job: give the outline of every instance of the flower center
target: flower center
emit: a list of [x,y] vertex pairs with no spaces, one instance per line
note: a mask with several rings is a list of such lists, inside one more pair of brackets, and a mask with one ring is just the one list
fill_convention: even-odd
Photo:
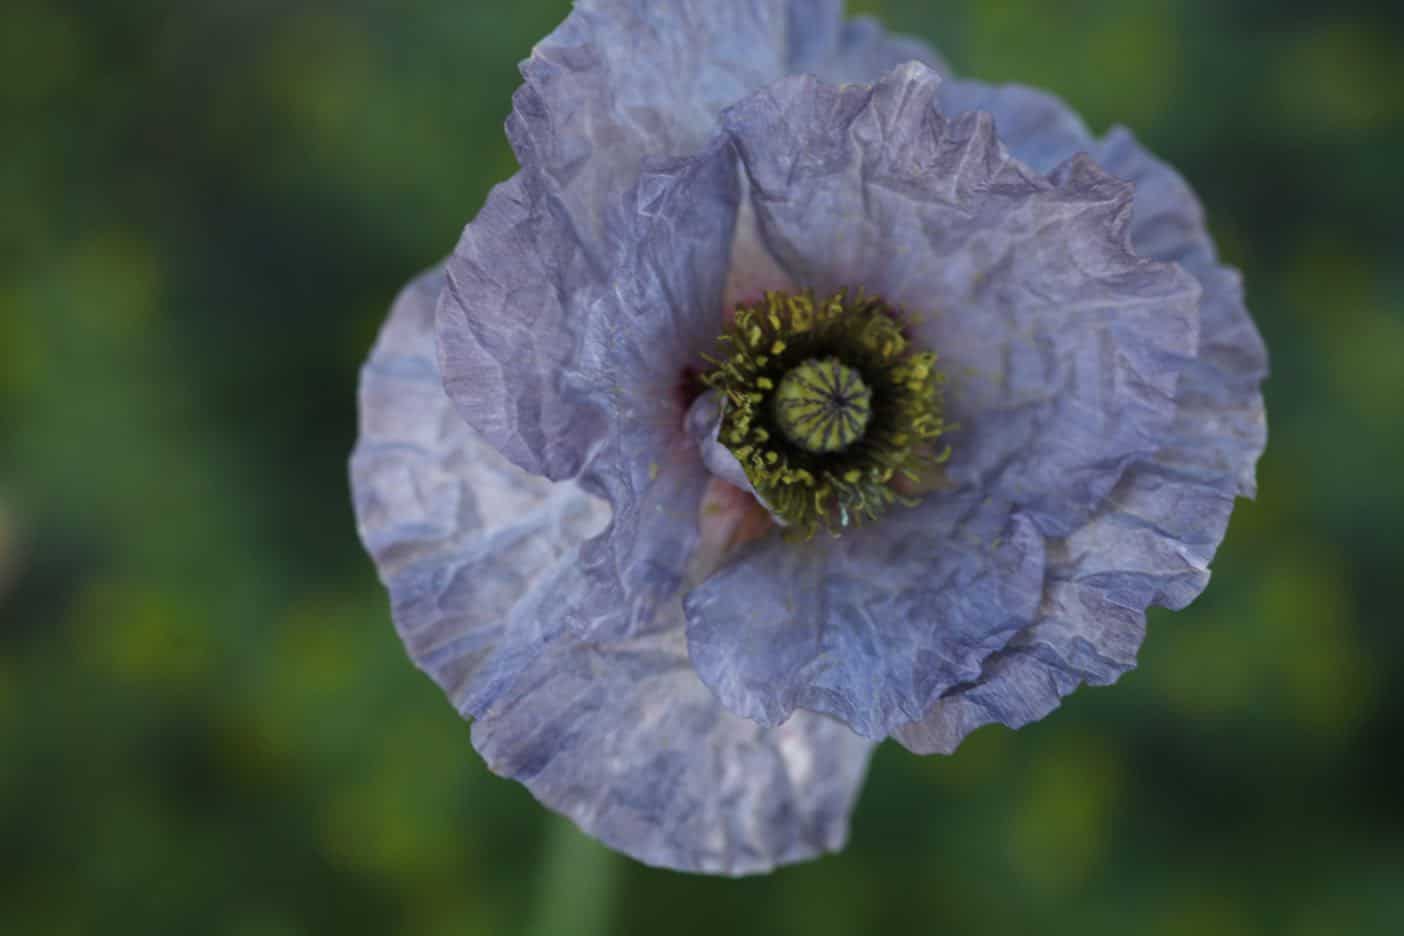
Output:
[[918,485],[948,456],[933,445],[945,431],[941,392],[942,376],[935,369],[936,354],[911,347],[904,315],[879,298],[841,291],[822,301],[806,291],[793,294],[772,292],[756,305],[738,307],[732,324],[718,340],[721,354],[705,357],[710,367],[700,379],[720,394],[722,409],[720,440],[738,460],[757,494],[788,529],[807,537],[822,527],[833,533],[877,517],[895,503],[916,504],[894,488],[899,478]]
[[786,372],[774,396],[775,421],[790,442],[810,453],[829,453],[841,451],[862,438],[872,415],[872,393],[857,370],[830,356],[823,359],[809,359]]

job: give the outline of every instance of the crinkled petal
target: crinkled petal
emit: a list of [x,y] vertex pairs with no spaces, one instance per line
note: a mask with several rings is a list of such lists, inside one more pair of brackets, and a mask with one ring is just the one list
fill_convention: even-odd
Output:
[[746,474],[744,468],[729,448],[721,442],[719,437],[723,417],[721,404],[717,391],[708,389],[695,400],[686,416],[686,427],[689,435],[697,447],[703,464],[711,475],[755,497],[759,498]]
[[523,171],[493,190],[476,219],[466,229],[446,268],[446,284],[438,310],[439,351],[446,390],[463,419],[515,466],[556,481],[575,477],[587,459],[591,448],[605,432],[604,415],[586,401],[566,396],[560,376],[577,353],[580,338],[573,326],[604,290],[608,277],[564,215],[564,209],[534,175]]
[[920,339],[945,360],[948,418],[957,424],[947,476],[958,485],[978,488],[1025,511],[1047,535],[1065,535],[1087,519],[1130,464],[1154,453],[1173,418],[1176,384],[1195,348],[1199,285],[1175,266],[1137,258],[1130,249],[1131,187],[1107,175],[1085,157],[1071,159],[1045,178],[1016,160],[998,143],[990,116],[975,112],[947,121],[932,105],[940,79],[928,68],[910,63],[871,87],[834,88],[811,79],[783,80],[731,109],[725,119],[744,161],[761,237],[778,264],[797,282],[822,290],[862,287],[908,309]]
[[437,681],[464,715],[480,713],[507,688],[541,642],[570,626],[567,606],[556,600],[561,591],[579,587],[578,546],[601,529],[609,513],[606,506],[570,482],[554,484],[514,467],[458,418],[442,388],[434,351],[433,310],[444,276],[438,270],[417,279],[401,293],[360,376],[360,434],[351,462],[351,480],[360,535],[388,589],[396,626],[413,661]]
[[[537,219],[516,224],[546,203],[533,202],[531,176],[525,172],[493,194],[480,219],[470,226],[447,270],[448,282],[437,315],[446,388],[466,420],[517,464],[552,477],[578,476],[581,486],[609,502],[613,516],[607,530],[581,548],[581,573],[588,581],[572,619],[585,632],[620,634],[649,626],[659,606],[675,596],[697,538],[697,511],[708,476],[685,426],[687,369],[697,370],[722,329],[723,292],[739,197],[739,177],[730,148],[720,136],[692,158],[646,161],[609,219],[614,253],[607,285],[590,281],[583,255],[567,237],[558,246],[514,242],[512,235],[535,224],[563,233],[560,213],[544,208]],[[487,294],[531,303],[531,312],[518,319],[480,303]],[[494,244],[514,245],[511,256],[496,257]],[[532,426],[532,432],[502,432],[512,422]]]
[[[1260,385],[1267,372],[1267,353],[1244,305],[1239,274],[1218,264],[1198,200],[1179,175],[1147,152],[1123,129],[1098,142],[1054,132],[1026,141],[1028,158],[1056,162],[1079,150],[1089,151],[1111,172],[1136,185],[1137,203],[1131,232],[1135,249],[1149,257],[1181,264],[1203,285],[1198,354],[1181,380],[1176,417],[1156,457],[1131,467],[1096,517],[1066,539],[1049,543],[1049,579],[1036,625],[990,660],[980,679],[949,694],[923,720],[897,731],[898,740],[918,753],[951,752],[975,727],[994,722],[1017,727],[1044,716],[1081,683],[1107,684],[1132,667],[1145,631],[1145,609],[1152,604],[1178,609],[1192,601],[1208,583],[1208,565],[1224,535],[1235,496],[1254,493],[1254,468],[1267,440]],[[1016,110],[994,109],[998,125],[1066,127],[1077,118],[1040,118],[1017,112],[1026,106],[1045,116],[1051,108],[1066,110],[1056,99],[1019,92],[995,98]]]
[[[1220,264],[1197,197],[1179,174],[1145,150],[1126,129],[1115,129],[1095,147],[1094,157],[1113,173],[1135,184],[1139,197],[1131,235],[1137,250],[1150,257],[1175,262],[1194,275],[1203,287],[1199,341],[1196,357],[1181,380],[1176,420],[1156,461],[1190,474],[1197,481],[1250,498],[1256,493],[1255,466],[1266,445],[1267,429],[1261,385],[1268,375],[1267,349],[1245,306],[1241,275],[1234,269]],[[1214,538],[1215,545],[1223,534],[1222,528]]]
[[577,225],[582,239],[603,241],[603,221],[615,196],[629,188],[641,164],[649,158],[682,156],[701,148],[714,132],[723,109],[786,74],[815,72],[833,81],[873,81],[899,63],[915,59],[944,70],[944,64],[929,46],[911,38],[890,35],[867,16],[845,23],[840,0],[579,0],[574,11],[554,32],[539,43],[521,67],[525,83],[516,96],[507,131],[522,165],[543,174]]
[[580,555],[590,586],[587,606],[608,611],[595,619],[590,628],[596,635],[634,633],[651,626],[659,607],[674,599],[698,537],[698,509],[709,477],[695,442],[686,429],[688,369],[698,370],[723,326],[722,297],[738,199],[738,174],[729,149],[720,138],[690,160],[649,161],[614,227],[622,248],[609,291],[584,312],[581,347],[560,378],[572,393],[607,414],[607,431],[582,472],[581,483],[610,502],[614,513],[607,531],[584,546]]
[[767,729],[725,710],[692,671],[681,630],[681,614],[675,602],[666,613],[670,627],[658,633],[617,643],[560,641],[551,645],[525,672],[513,697],[498,704],[472,726],[474,743],[494,772],[522,781],[542,803],[568,816],[589,834],[645,863],[681,870],[736,875],[761,872],[841,848],[873,745],[834,720],[803,712],[782,726]]
[[[1199,411],[1177,413],[1177,425],[1214,425],[1214,431],[1190,440],[1190,449],[1203,440],[1204,472],[1226,469],[1236,480],[1239,494],[1250,496],[1255,492],[1254,466],[1266,443],[1266,425],[1260,386],[1268,372],[1266,348],[1245,306],[1239,272],[1220,264],[1200,203],[1187,183],[1175,170],[1152,155],[1125,128],[1115,128],[1102,140],[1094,140],[1079,117],[1055,95],[1017,85],[997,86],[960,79],[942,83],[937,100],[948,115],[980,110],[992,114],[1000,138],[1014,156],[1040,171],[1050,170],[1080,153],[1088,153],[1106,172],[1135,186],[1135,200],[1130,232],[1135,253],[1153,260],[1176,263],[1196,278],[1202,288],[1198,350],[1178,385],[1177,406]],[[1194,458],[1189,450],[1178,457]]]
[[1013,156],[1037,172],[1048,173],[1077,154],[1090,151],[1092,137],[1081,118],[1055,96],[1040,90],[1015,84],[995,85],[963,79],[950,79],[942,83],[937,94],[938,107],[951,118],[964,113],[985,112],[993,117],[999,140]]
[[863,736],[878,739],[919,718],[946,692],[979,676],[984,660],[1033,622],[1043,579],[1043,541],[1030,521],[978,493],[944,492],[911,509],[894,511],[879,522],[835,538],[821,535],[801,544],[773,536],[740,555],[685,597],[690,654],[698,673],[730,709],[764,724],[779,724],[798,708],[834,715]]
[[525,82],[516,95],[507,133],[524,168],[541,173],[587,241],[604,245],[609,240],[603,224],[614,200],[631,187],[642,163],[649,158],[684,156],[702,147],[716,130],[716,118],[725,107],[788,72],[792,44],[797,54],[809,55],[816,38],[837,27],[838,9],[823,0],[750,0],[741,3],[712,0],[577,0],[574,11],[558,28],[534,47],[532,56],[520,65]]
[[1049,542],[1047,576],[1036,622],[988,660],[978,677],[946,694],[923,718],[894,732],[899,741],[917,753],[950,753],[975,727],[994,722],[1016,728],[1045,716],[1080,684],[1108,685],[1133,666],[1145,632],[1145,610],[1152,602],[1179,607],[1197,595],[1208,581],[1208,562],[1222,536],[1232,504],[1232,495],[1181,482],[1171,469],[1139,468],[1129,471],[1097,517],[1069,537]]
[[[888,33],[870,16],[846,21],[842,19],[843,0],[797,0],[792,6],[790,70],[791,74],[812,74],[831,84],[875,82],[898,65],[913,60],[924,64],[945,75],[949,67],[929,45],[911,37]],[[790,291],[796,285],[763,247],[750,197],[743,197],[734,241],[726,297],[727,309],[744,302],[756,302],[769,290]]]

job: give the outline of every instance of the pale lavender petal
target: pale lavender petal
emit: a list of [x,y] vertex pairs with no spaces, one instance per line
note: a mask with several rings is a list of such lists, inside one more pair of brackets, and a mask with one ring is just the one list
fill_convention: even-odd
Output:
[[[1207,440],[1205,470],[1226,469],[1236,480],[1239,494],[1251,496],[1254,491],[1253,468],[1267,441],[1260,386],[1267,375],[1266,348],[1245,307],[1239,272],[1219,263],[1201,204],[1185,180],[1172,167],[1152,156],[1125,128],[1115,128],[1103,139],[1094,140],[1079,117],[1053,94],[1015,85],[995,86],[961,79],[942,83],[937,97],[942,108],[951,115],[980,109],[991,113],[1001,140],[1015,157],[1040,170],[1049,170],[1081,153],[1088,153],[1104,170],[1136,187],[1130,234],[1135,252],[1153,260],[1177,263],[1196,278],[1202,288],[1198,350],[1181,381],[1176,404],[1198,412],[1177,414],[1177,425],[1214,426],[1213,431],[1190,442],[1188,448]],[[1193,458],[1188,450],[1178,457]]]
[[609,514],[606,506],[571,482],[553,483],[515,468],[458,418],[442,388],[434,351],[433,310],[444,277],[437,271],[418,278],[400,295],[361,374],[360,433],[351,461],[351,479],[359,531],[388,589],[396,627],[412,659],[439,683],[463,714],[478,713],[505,690],[542,641],[574,624],[568,617],[579,608],[556,597],[574,579],[579,590],[578,546],[600,530]]
[[1115,129],[1094,149],[1094,155],[1108,170],[1136,185],[1138,198],[1132,234],[1136,249],[1148,256],[1178,263],[1197,278],[1203,288],[1198,354],[1181,381],[1176,422],[1157,461],[1190,473],[1201,483],[1209,483],[1245,497],[1256,492],[1255,466],[1266,445],[1266,422],[1261,386],[1268,373],[1267,349],[1245,306],[1241,274],[1219,263],[1198,199],[1181,176],[1141,147],[1127,130]]
[[640,167],[648,158],[684,156],[700,149],[715,132],[718,114],[728,105],[791,71],[791,56],[811,57],[829,32],[838,28],[839,8],[826,0],[750,0],[741,3],[710,0],[578,0],[573,13],[536,47],[521,67],[525,83],[516,96],[507,131],[522,166],[541,173],[576,225],[581,238],[602,245],[610,239],[603,223],[615,200],[632,185]]
[[522,166],[541,174],[573,220],[582,239],[603,245],[609,238],[602,222],[613,206],[612,199],[628,189],[643,162],[650,158],[685,156],[701,148],[715,131],[722,110],[786,74],[816,72],[831,81],[872,82],[900,63],[917,60],[943,71],[946,66],[929,46],[913,38],[889,34],[869,16],[844,22],[842,0],[577,0],[573,14],[536,46],[521,68],[525,83],[516,96],[507,132]]
[[779,724],[798,708],[830,714],[847,722],[858,734],[877,739],[922,716],[946,691],[979,677],[984,660],[1033,622],[1043,578],[1043,539],[1028,520],[981,494],[934,494],[916,509],[896,510],[876,523],[833,538],[821,534],[806,542],[788,542],[775,535],[744,552],[685,597],[690,654],[700,676],[730,709],[764,724]]
[[691,160],[648,161],[616,224],[622,247],[610,288],[583,314],[581,347],[559,378],[572,394],[608,414],[607,429],[581,475],[581,484],[610,502],[614,514],[606,532],[585,545],[580,556],[590,587],[587,605],[611,609],[591,622],[595,632],[619,635],[649,628],[660,606],[674,598],[698,538],[698,511],[708,476],[699,451],[685,424],[690,398],[684,383],[690,367],[695,375],[723,327],[722,297],[738,199],[738,176],[730,149],[719,139]]
[[[1049,581],[1036,625],[991,660],[979,680],[952,693],[920,721],[896,732],[901,743],[920,753],[951,752],[970,731],[992,721],[1016,727],[1044,716],[1080,684],[1108,684],[1132,667],[1145,633],[1145,611],[1151,604],[1181,609],[1201,593],[1209,578],[1208,566],[1226,531],[1235,496],[1254,493],[1254,468],[1267,440],[1260,384],[1267,374],[1266,350],[1244,307],[1239,274],[1219,264],[1198,201],[1183,179],[1137,144],[1128,132],[1118,129],[1101,142],[1074,141],[1055,134],[1028,144],[1050,161],[1065,157],[1072,147],[1089,150],[1110,171],[1136,185],[1137,199],[1131,237],[1136,248],[1148,256],[1181,264],[1203,285],[1198,353],[1180,382],[1176,416],[1156,457],[1131,468],[1094,519],[1065,540],[1049,543]],[[996,112],[1000,125],[1037,122],[1024,116]],[[1045,113],[1049,99],[1044,96],[1035,109]],[[1029,103],[1028,97],[1012,96],[1001,100]]]
[[446,389],[463,419],[513,464],[556,481],[576,476],[604,431],[604,414],[587,401],[568,396],[560,381],[563,368],[577,355],[580,341],[577,324],[606,285],[609,276],[572,229],[561,205],[532,173],[522,172],[493,190],[477,218],[467,228],[446,267],[447,281],[438,312],[439,349]]
[[1092,137],[1082,119],[1055,96],[1040,90],[1015,84],[995,85],[964,79],[953,79],[942,82],[936,100],[941,111],[952,119],[964,113],[983,112],[991,114],[1000,141],[1014,157],[1038,172],[1047,173],[1078,154],[1090,152]]
[[[581,550],[583,570],[590,583],[586,604],[597,612],[576,619],[615,632],[647,626],[659,604],[673,597],[696,538],[696,510],[707,476],[685,428],[684,375],[705,365],[701,358],[722,329],[722,296],[737,207],[739,179],[730,150],[719,140],[689,160],[648,161],[610,219],[616,248],[607,287],[591,280],[582,252],[567,238],[549,249],[512,239],[521,230],[564,230],[558,214],[531,200],[532,178],[525,172],[495,192],[477,222],[470,226],[449,266],[438,321],[445,385],[463,417],[515,464],[553,478],[578,476],[582,486],[610,502],[614,514],[607,530]],[[487,295],[530,306],[519,319],[479,305]],[[503,244],[516,248],[506,257],[493,253]]]
[[709,390],[699,396],[689,410],[686,419],[686,426],[689,436],[697,447],[703,464],[710,474],[753,496],[757,496],[741,464],[729,448],[721,442],[719,436],[722,420],[722,410],[716,390]]
[[687,871],[735,875],[756,873],[840,849],[873,746],[833,720],[811,713],[799,713],[783,725],[769,729],[726,711],[692,671],[681,629],[681,614],[675,602],[665,613],[669,625],[663,632],[618,643],[560,641],[551,645],[523,674],[512,698],[503,700],[473,724],[473,741],[493,771],[520,781],[545,805],[568,816],[587,833],[647,864]]

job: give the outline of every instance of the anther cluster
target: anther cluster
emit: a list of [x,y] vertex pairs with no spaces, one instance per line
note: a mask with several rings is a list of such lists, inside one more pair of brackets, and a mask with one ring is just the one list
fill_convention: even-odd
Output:
[[949,454],[934,445],[947,429],[942,415],[941,374],[935,369],[936,354],[911,346],[900,310],[861,292],[840,291],[819,301],[812,292],[768,292],[760,303],[738,307],[732,322],[719,341],[723,352],[707,358],[711,368],[701,379],[721,394],[723,410],[720,440],[739,461],[757,494],[790,530],[807,537],[822,527],[832,533],[876,518],[893,505],[910,502],[901,492],[902,483],[922,484]]

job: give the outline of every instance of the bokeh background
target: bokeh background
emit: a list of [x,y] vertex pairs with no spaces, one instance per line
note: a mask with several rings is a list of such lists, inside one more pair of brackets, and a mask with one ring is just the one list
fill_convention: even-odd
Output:
[[1067,98],[1098,132],[1121,121],[1182,170],[1202,194],[1226,257],[1246,270],[1250,304],[1273,352],[1269,444],[1257,503],[1240,505],[1208,593],[1186,613],[1154,613],[1140,668],[1111,689],[1082,690],[1049,720],[1018,732],[982,729],[954,757],[919,759],[889,744],[878,753],[843,855],[737,883],[651,871],[603,849],[481,766],[464,725],[400,651],[379,585],[356,540],[345,483],[357,368],[397,287],[448,250],[491,186],[514,170],[501,130],[520,57],[566,13],[566,0],[240,0],[236,2],[8,0],[0,35],[0,873],[0,930],[7,934],[548,934],[759,933],[1394,934],[1404,926],[1403,694],[1404,447],[1404,15],[1394,2],[1030,0],[864,2],[853,6],[936,42],[962,74],[1045,86]]

